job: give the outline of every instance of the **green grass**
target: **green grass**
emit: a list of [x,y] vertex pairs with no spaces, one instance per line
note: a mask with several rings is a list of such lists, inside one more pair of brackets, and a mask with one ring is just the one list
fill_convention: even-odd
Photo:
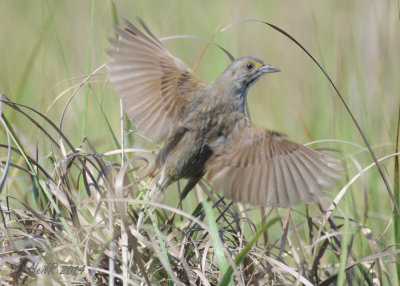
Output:
[[[292,140],[303,143],[327,139],[333,140],[316,143],[310,147],[341,149],[339,156],[346,164],[345,177],[328,196],[338,204],[322,203],[323,211],[316,205],[293,207],[291,212],[234,205],[218,196],[206,182],[190,193],[179,209],[177,184],[170,187],[152,215],[146,207],[146,220],[139,233],[135,226],[142,205],[150,202],[141,201],[150,183],[148,179],[138,180],[160,147],[145,139],[124,119],[122,131],[119,100],[107,81],[104,67],[85,80],[108,60],[104,50],[110,48],[107,37],[115,37],[112,27],[123,15],[110,1],[95,5],[93,1],[0,1],[0,91],[12,101],[32,108],[3,103],[0,130],[0,176],[2,221],[0,235],[0,280],[19,283],[61,283],[71,285],[72,278],[81,283],[109,283],[112,274],[116,285],[122,281],[134,285],[142,282],[189,285],[190,281],[201,285],[294,284],[298,278],[303,283],[326,285],[330,283],[370,285],[375,277],[382,285],[399,285],[399,218],[380,174],[374,166],[357,176],[360,171],[374,162],[349,114],[320,70],[292,41],[265,25],[258,23],[243,23],[222,32],[213,33],[227,14],[223,26],[245,19],[259,19],[277,25],[295,38],[315,57],[335,83],[379,159],[390,156],[381,162],[383,171],[393,191],[395,200],[399,204],[399,176],[398,157],[391,156],[398,151],[399,100],[400,46],[398,7],[396,2],[320,1],[295,2],[237,1],[173,1],[167,5],[160,1],[117,1],[123,11],[132,21],[139,15],[158,36],[188,34],[211,38],[236,56],[255,55],[280,68],[283,72],[265,77],[252,88],[248,97],[252,120],[265,127],[287,133]],[[210,45],[196,68],[196,75],[210,83],[230,61],[215,45]],[[193,67],[208,42],[192,39],[176,39],[165,42],[171,52]],[[85,266],[85,272],[74,275],[31,275],[23,271],[36,262]],[[208,195],[211,201],[202,206]]]

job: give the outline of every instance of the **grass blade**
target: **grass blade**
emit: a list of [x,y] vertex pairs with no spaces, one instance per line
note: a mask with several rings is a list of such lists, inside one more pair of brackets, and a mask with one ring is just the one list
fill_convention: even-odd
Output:
[[[208,225],[210,229],[210,233],[215,255],[220,272],[220,273],[224,273],[227,271],[228,267],[228,262],[224,254],[223,249],[223,245],[220,238],[218,229],[213,211],[209,202],[207,201],[206,201],[202,203],[204,208],[206,217],[207,225]],[[230,285],[229,280],[227,283],[222,285]]]
[[154,215],[150,213],[150,217],[152,224],[154,230],[160,247],[161,248],[162,256],[164,259],[164,261],[161,261],[170,279],[168,283],[168,285],[173,285],[173,281],[177,282],[174,276],[173,272],[172,267],[169,261],[168,254],[164,240],[160,231]]
[[233,6],[230,7],[230,8],[225,14],[220,22],[218,26],[213,33],[206,45],[203,49],[200,55],[196,61],[192,69],[193,71],[193,73],[196,69],[201,60],[205,53],[211,43],[213,39],[217,33],[221,28],[227,17],[228,17],[232,10]]
[[[279,220],[279,218],[275,218],[273,219],[272,219],[261,227],[256,234],[251,240],[236,257],[234,260],[237,266],[241,263],[242,263],[247,254],[251,249],[254,244],[258,239],[265,231]],[[233,271],[232,267],[230,266],[224,273],[223,277],[220,283],[219,282],[219,286],[224,286],[229,285]]]
[[[348,245],[350,238],[350,234],[349,219],[347,215],[344,215],[344,225],[342,233],[341,251],[340,256],[340,263],[339,268],[337,285],[342,286],[340,285],[344,285],[346,277],[346,268],[348,256]],[[346,204],[346,209],[345,214],[348,213],[348,204]]]
[[[94,18],[95,2],[96,1],[92,0],[91,5],[90,26],[89,32],[88,49],[87,55],[86,70],[87,75],[91,74],[90,73],[91,62],[92,40],[93,36]],[[86,135],[87,116],[88,100],[88,95],[89,85],[87,82],[84,87],[84,96],[83,113],[83,117],[81,129],[81,136],[83,139]]]
[[[399,165],[399,156],[394,157],[394,193],[396,202],[400,203],[400,179],[399,172],[400,174]],[[400,218],[394,214],[393,216],[394,226],[394,241],[395,245],[400,245]],[[399,148],[400,126],[400,107],[399,105],[398,118],[397,127],[396,138],[396,142],[395,153],[399,153]],[[398,284],[400,281],[400,264],[396,263],[397,276]]]

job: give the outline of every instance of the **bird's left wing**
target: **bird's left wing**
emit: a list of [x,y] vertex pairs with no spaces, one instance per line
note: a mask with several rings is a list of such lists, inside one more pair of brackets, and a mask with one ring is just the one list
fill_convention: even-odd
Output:
[[324,196],[323,186],[333,186],[330,177],[340,177],[337,171],[339,166],[332,158],[327,155],[285,139],[283,135],[263,129],[248,122],[246,126],[235,131],[232,138],[226,141],[224,146],[214,146],[214,154],[207,164],[208,178],[214,181],[214,188],[219,189],[224,189],[225,196],[237,202],[250,203],[254,205],[286,207],[304,202],[312,202],[317,197]]
[[181,118],[183,112],[188,105],[195,91],[204,86],[183,62],[171,54],[166,48],[153,34],[141,20],[143,31],[129,21],[125,20],[127,27],[123,29],[116,27],[115,30],[120,37],[116,39],[108,39],[115,48],[106,52],[113,59],[106,64],[109,70],[109,79],[123,103],[124,109],[131,121],[147,136],[159,142],[165,140],[171,130]]

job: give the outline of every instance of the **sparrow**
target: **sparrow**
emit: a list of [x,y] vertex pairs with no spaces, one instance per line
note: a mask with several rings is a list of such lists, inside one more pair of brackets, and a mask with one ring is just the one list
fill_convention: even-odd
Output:
[[188,178],[187,183],[181,194],[182,199],[207,173],[207,180],[212,181],[214,190],[223,190],[225,197],[237,202],[246,203],[259,206],[284,207],[293,206],[303,202],[310,203],[325,195],[324,187],[333,187],[332,178],[340,177],[338,172],[339,166],[333,158],[325,154],[288,140],[284,134],[267,130],[252,123],[245,113],[246,98],[250,87],[264,75],[281,71],[277,68],[256,57],[249,56],[234,59],[222,73],[210,84],[204,83],[180,60],[171,54],[161,42],[139,18],[141,28],[124,18],[126,28],[114,27],[119,39],[108,39],[115,48],[105,52],[112,58],[106,65],[109,71],[108,78],[122,102],[124,110],[133,124],[145,135],[164,145],[148,170],[148,175],[153,177],[161,171],[157,185],[161,192],[174,182],[182,178]]

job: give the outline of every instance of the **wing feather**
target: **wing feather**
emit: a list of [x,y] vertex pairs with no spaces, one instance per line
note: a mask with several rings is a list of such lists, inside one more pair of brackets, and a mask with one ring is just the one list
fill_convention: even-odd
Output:
[[139,20],[144,31],[129,21],[125,19],[126,28],[115,27],[115,31],[119,35],[119,39],[108,39],[115,49],[106,52],[113,59],[106,64],[109,70],[108,77],[114,89],[122,100],[125,112],[134,125],[147,136],[158,142],[165,140],[171,131],[181,119],[184,112],[197,92],[207,85],[198,80],[182,61],[172,55],[143,22]]
[[207,164],[208,178],[214,181],[216,188],[224,189],[226,196],[237,202],[250,203],[256,205],[285,207],[298,204],[302,201],[309,203],[325,195],[323,187],[335,187],[330,178],[339,178],[338,165],[330,156],[304,146],[285,139],[283,135],[265,130],[250,123],[246,123],[242,129],[237,129],[231,138],[225,142],[223,147],[215,148],[215,153]]
[[302,171],[299,166],[297,161],[292,157],[288,156],[287,158],[288,166],[289,169],[296,187],[296,191],[298,199],[293,201],[292,204],[295,205],[299,203],[301,201],[307,202],[311,202],[312,198],[307,190],[308,188],[307,184],[305,180],[304,175],[302,175]]
[[276,171],[274,166],[272,165],[274,164],[270,164],[269,168],[268,177],[268,187],[267,204],[269,204],[272,206],[280,205],[279,204],[279,199],[277,193],[277,180],[275,172]]
[[[252,185],[254,181],[255,177],[254,170],[255,166],[250,166],[252,167],[246,168],[247,172],[245,180],[246,183],[245,183],[243,188],[242,188],[237,191],[241,194],[241,198],[240,201],[249,201],[250,203],[250,197],[252,193]],[[245,190],[245,192],[241,191],[244,190]],[[240,186],[240,182],[238,185]]]
[[247,196],[247,200],[252,204],[253,204],[258,201],[257,187],[259,180],[259,168],[258,164],[254,164],[252,167],[252,172],[251,179],[249,183],[248,191]]
[[286,191],[287,199],[287,204],[283,207],[287,207],[288,205],[295,204],[295,203],[300,201],[295,181],[294,182],[293,176],[291,172],[290,167],[288,164],[287,156],[283,156],[280,161],[281,169],[284,179],[285,178],[284,182],[285,182]]

